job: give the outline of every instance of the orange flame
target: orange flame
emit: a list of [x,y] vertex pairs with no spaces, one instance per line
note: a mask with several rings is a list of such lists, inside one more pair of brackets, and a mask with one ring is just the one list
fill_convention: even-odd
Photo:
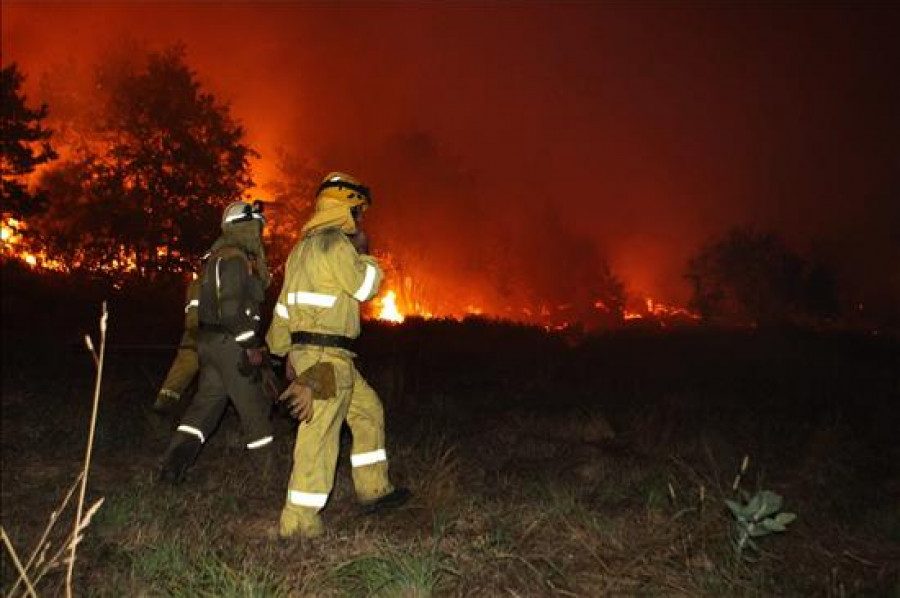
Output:
[[124,247],[120,247],[117,257],[106,263],[84,264],[84,252],[77,251],[72,255],[65,257],[51,256],[45,247],[35,240],[25,236],[23,232],[28,230],[27,224],[23,221],[4,214],[3,218],[0,222],[0,255],[19,261],[34,269],[64,273],[70,273],[82,267],[94,272],[125,273],[137,271],[136,257],[133,251],[126,251]]
[[643,310],[632,310],[626,309],[623,314],[624,320],[652,319],[657,321],[665,327],[666,321],[678,319],[686,319],[696,321],[702,317],[685,308],[664,304],[649,297],[644,298]]
[[381,308],[377,316],[378,319],[397,323],[402,323],[405,318],[398,309],[396,302],[396,293],[392,290],[388,290],[383,297],[379,298],[379,304]]
[[[508,305],[500,311],[469,303],[448,304],[445,299],[435,303],[429,302],[424,285],[418,284],[409,276],[398,276],[396,272],[388,272],[388,279],[393,281],[389,288],[373,302],[369,316],[385,322],[402,323],[409,316],[429,319],[437,317],[462,321],[465,317],[488,315],[506,320],[539,325],[549,331],[561,331],[569,329],[579,317],[573,313],[579,307],[568,303],[556,304]],[[137,271],[137,257],[133,251],[123,246],[104,263],[91,263],[85,252],[77,249],[68,256],[50,256],[46,247],[27,234],[28,225],[6,213],[0,219],[0,255],[5,259],[14,259],[35,270],[68,273],[82,271],[109,273],[120,277]],[[623,321],[647,320],[663,327],[674,322],[684,323],[699,320],[700,316],[685,308],[665,304],[648,296],[638,303],[620,313]],[[177,256],[178,252],[165,245],[155,247],[156,257]],[[599,298],[592,305],[599,313],[612,315],[612,308]],[[393,258],[388,254],[384,260],[389,264]]]

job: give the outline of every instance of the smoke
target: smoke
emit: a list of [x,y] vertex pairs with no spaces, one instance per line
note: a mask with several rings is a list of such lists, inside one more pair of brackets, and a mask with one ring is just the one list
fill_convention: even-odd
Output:
[[[253,170],[262,190],[285,177],[278,167],[279,147],[314,169],[352,171],[374,187],[375,205],[368,218],[376,245],[392,252],[412,278],[426,279],[434,293],[494,309],[530,301],[563,302],[590,287],[592,274],[608,262],[631,293],[683,303],[689,290],[681,278],[687,258],[706,240],[742,223],[777,231],[800,247],[826,248],[865,294],[900,297],[897,280],[879,272],[897,271],[897,193],[900,188],[900,83],[895,75],[900,62],[893,35],[898,13],[889,9],[839,7],[672,8],[665,5],[497,5],[445,4],[143,3],[2,3],[3,61],[17,60],[28,76],[29,97],[40,99],[39,80],[85,72],[125,38],[156,49],[182,41],[204,87],[229,104],[262,157]],[[49,98],[51,110],[65,110],[59,98]]]

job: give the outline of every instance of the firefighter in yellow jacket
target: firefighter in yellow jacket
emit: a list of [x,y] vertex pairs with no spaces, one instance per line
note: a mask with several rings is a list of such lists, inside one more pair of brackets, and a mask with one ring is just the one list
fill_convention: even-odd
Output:
[[175,408],[197,374],[199,369],[196,340],[198,324],[199,281],[196,277],[187,284],[184,313],[184,331],[175,357],[154,402],[153,409],[160,413],[171,413]]
[[336,172],[328,175],[318,188],[314,214],[302,229],[302,239],[295,245],[286,263],[284,281],[266,339],[271,353],[281,356],[288,354],[290,367],[302,378],[304,372],[329,366],[333,372],[334,395],[324,398],[295,383],[284,393],[293,401],[303,403],[294,451],[293,468],[279,526],[279,535],[283,538],[317,536],[324,532],[319,513],[325,506],[333,486],[339,450],[341,425],[346,420],[353,437],[351,455],[352,477],[357,497],[366,513],[401,504],[410,497],[409,489],[394,487],[389,480],[382,404],[379,397],[354,366],[353,340],[360,334],[360,304],[375,297],[383,275],[377,261],[368,254],[365,234],[358,226],[371,200],[370,190],[348,174]]

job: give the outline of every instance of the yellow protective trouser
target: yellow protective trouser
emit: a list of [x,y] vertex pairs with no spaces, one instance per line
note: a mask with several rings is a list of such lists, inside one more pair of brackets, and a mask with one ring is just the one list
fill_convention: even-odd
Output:
[[291,363],[298,373],[320,361],[332,362],[335,372],[337,396],[326,400],[314,400],[314,413],[310,422],[299,424],[293,456],[293,468],[286,501],[280,520],[280,535],[284,537],[298,536],[313,537],[321,534],[323,529],[319,513],[325,505],[333,486],[339,450],[342,423],[346,421],[351,430],[353,441],[351,453],[352,479],[358,500],[363,503],[372,502],[392,492],[393,488],[389,480],[385,441],[383,406],[377,394],[358,372],[349,354],[339,349],[305,346],[301,348],[295,347],[290,354]]
[[159,393],[174,401],[178,401],[197,374],[199,369],[199,362],[196,348],[183,346],[179,348],[176,356],[170,367]]

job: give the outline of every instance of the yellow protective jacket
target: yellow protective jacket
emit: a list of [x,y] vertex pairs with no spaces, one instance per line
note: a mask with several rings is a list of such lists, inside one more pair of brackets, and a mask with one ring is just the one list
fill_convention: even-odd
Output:
[[293,249],[286,263],[283,285],[275,307],[271,325],[265,338],[271,353],[284,357],[291,349],[291,332],[307,332],[356,338],[360,332],[360,303],[376,297],[384,274],[376,259],[368,255],[359,255],[345,234],[339,228],[329,228],[306,235]]
[[199,297],[199,280],[193,280],[187,285],[184,324],[184,329],[177,353],[169,369],[161,388],[158,393],[156,408],[162,410],[167,409],[167,403],[177,402],[196,376],[199,366],[197,348],[198,313]]

